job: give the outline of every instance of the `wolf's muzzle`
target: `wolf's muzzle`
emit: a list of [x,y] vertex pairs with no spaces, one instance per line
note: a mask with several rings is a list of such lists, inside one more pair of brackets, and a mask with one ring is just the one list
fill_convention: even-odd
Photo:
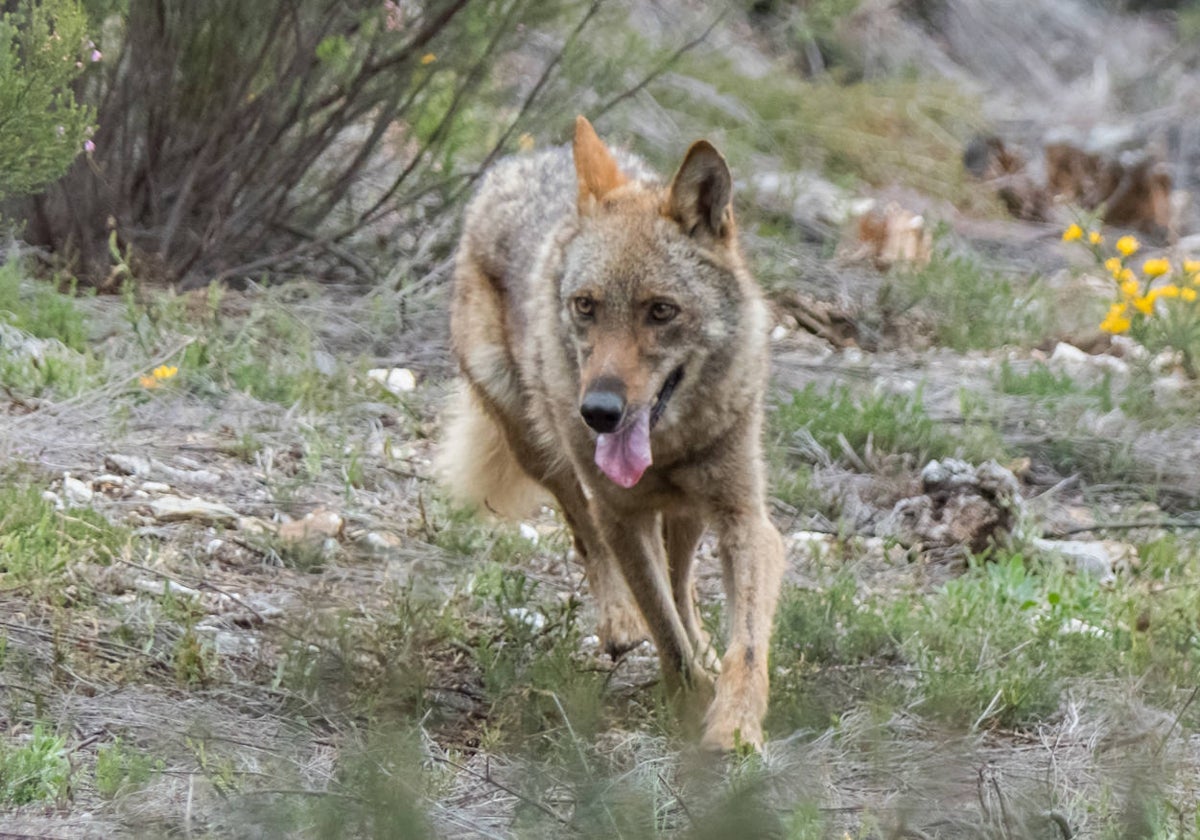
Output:
[[596,381],[585,394],[580,406],[580,412],[587,425],[595,431],[602,434],[613,433],[620,425],[624,414],[626,403],[624,393],[624,385],[617,380],[604,378]]

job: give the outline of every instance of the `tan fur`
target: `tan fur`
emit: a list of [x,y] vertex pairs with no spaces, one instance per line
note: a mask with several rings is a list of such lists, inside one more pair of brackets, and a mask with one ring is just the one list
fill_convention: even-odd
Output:
[[[452,342],[466,383],[457,416],[448,427],[442,460],[457,495],[498,511],[515,509],[530,481],[552,494],[570,526],[597,605],[601,638],[614,655],[649,635],[656,644],[666,686],[683,714],[703,724],[703,744],[716,748],[761,741],[767,702],[769,639],[783,567],[782,539],[768,518],[761,436],[767,368],[767,307],[740,254],[730,201],[732,180],[721,154],[704,140],[693,144],[673,179],[664,185],[634,157],[612,153],[580,116],[572,148],[507,159],[493,168],[468,208],[456,262],[451,319]],[[580,414],[589,393],[620,394],[619,431],[650,415],[652,465],[627,489],[597,467],[597,435]],[[695,547],[709,526],[716,532],[727,597],[728,646],[719,665],[698,619],[692,577]]]
[[547,493],[527,475],[515,458],[501,428],[479,403],[468,385],[460,382],[452,397],[444,418],[445,426],[435,465],[435,473],[458,502],[508,518],[518,519],[528,515],[540,505],[550,501]]

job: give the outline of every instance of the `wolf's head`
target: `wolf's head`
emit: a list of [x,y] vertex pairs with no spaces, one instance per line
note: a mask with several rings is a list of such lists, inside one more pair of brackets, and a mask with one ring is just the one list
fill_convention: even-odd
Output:
[[580,374],[579,410],[582,421],[598,434],[594,461],[611,480],[626,488],[634,486],[652,462],[651,432],[677,423],[701,390],[704,377],[718,372],[737,337],[744,293],[742,265],[731,208],[731,176],[722,155],[704,140],[693,143],[669,186],[629,179],[584,117],[577,118],[573,152],[578,184],[578,228],[565,248],[559,293],[565,340],[577,355]]

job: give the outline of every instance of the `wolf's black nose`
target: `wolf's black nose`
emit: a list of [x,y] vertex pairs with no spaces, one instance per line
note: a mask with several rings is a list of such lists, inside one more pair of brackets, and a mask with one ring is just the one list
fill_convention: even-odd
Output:
[[625,407],[624,396],[616,390],[602,389],[595,389],[587,392],[584,397],[580,407],[580,413],[589,427],[600,433],[610,433],[616,430],[620,423]]

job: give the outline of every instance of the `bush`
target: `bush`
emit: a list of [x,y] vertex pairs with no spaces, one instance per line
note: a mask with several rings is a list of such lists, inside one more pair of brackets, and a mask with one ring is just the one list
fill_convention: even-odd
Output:
[[100,108],[91,165],[78,165],[54,188],[23,207],[31,243],[73,255],[76,275],[99,284],[108,279],[113,250],[142,276],[184,281],[185,285],[319,271],[327,264],[358,280],[376,280],[394,268],[399,253],[435,265],[448,253],[450,225],[429,225],[464,197],[482,165],[516,144],[518,129],[547,79],[509,73],[514,90],[490,71],[519,41],[550,44],[539,56],[549,77],[574,38],[559,31],[589,21],[598,4],[575,0],[435,0],[422,4],[389,0],[214,0],[198,4],[129,0],[126,13],[105,20],[107,55],[93,87]]
[[18,4],[16,13],[0,15],[0,199],[29,193],[62,175],[81,151],[91,127],[92,110],[76,101],[71,85],[92,55],[84,55],[86,17],[75,0],[27,0]]

